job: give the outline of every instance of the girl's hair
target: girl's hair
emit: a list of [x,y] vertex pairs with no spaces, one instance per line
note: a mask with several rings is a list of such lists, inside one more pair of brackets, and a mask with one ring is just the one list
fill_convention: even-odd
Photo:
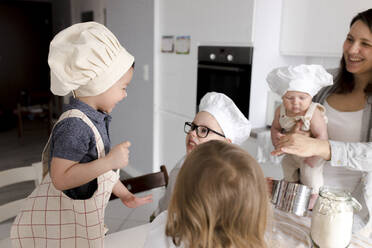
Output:
[[264,235],[268,219],[268,193],[262,170],[256,161],[245,151],[237,146],[222,141],[212,140],[198,146],[188,155],[179,173],[168,211],[168,218],[166,228],[166,235],[172,238],[174,244],[178,246],[182,243],[187,247],[198,248],[267,248],[264,238]]
[[[337,77],[335,79],[335,83],[337,86],[335,93],[350,93],[354,88],[355,84],[353,74],[347,71],[346,66],[345,59],[343,55],[340,62],[340,66]],[[350,28],[356,21],[360,21],[364,23],[369,29],[372,34],[372,9],[371,9],[366,10],[366,11],[358,13],[352,20],[350,24]],[[365,89],[366,94],[372,94],[372,77],[371,80]]]

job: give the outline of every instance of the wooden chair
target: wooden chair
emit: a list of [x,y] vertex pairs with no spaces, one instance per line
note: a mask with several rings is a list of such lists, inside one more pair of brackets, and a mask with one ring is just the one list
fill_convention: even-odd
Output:
[[[168,183],[168,173],[166,168],[164,164],[160,168],[160,172],[158,172],[152,173],[137,177],[130,178],[122,180],[121,179],[122,182],[132,194],[138,193],[159,187],[167,187]],[[112,193],[110,200],[116,199],[117,197],[113,194]]]
[[[0,187],[4,187],[10,185],[22,182],[31,181],[35,181],[35,186],[42,182],[42,162],[38,162],[34,163],[30,166],[21,167],[17,168],[0,171]],[[19,199],[11,202],[6,203],[0,206],[0,223],[15,216],[19,213],[23,199]]]

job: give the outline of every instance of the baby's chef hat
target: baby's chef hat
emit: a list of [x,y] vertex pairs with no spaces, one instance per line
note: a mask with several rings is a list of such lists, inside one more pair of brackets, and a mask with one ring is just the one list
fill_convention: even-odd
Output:
[[328,86],[333,84],[333,76],[326,71],[321,65],[303,65],[294,66],[282,67],[272,70],[268,75],[266,79],[272,91],[282,96],[288,91],[297,91],[307,93],[313,97],[323,87]]
[[199,107],[199,111],[205,111],[211,114],[216,119],[225,135],[225,137],[231,139],[232,143],[239,144],[243,143],[249,136],[251,129],[251,125],[249,121],[242,113],[234,103],[231,99],[224,94],[215,92],[209,92],[201,99]]
[[50,48],[48,61],[51,71],[51,91],[56,95],[63,96],[74,90],[78,96],[94,96],[103,93],[119,80],[131,67],[134,61],[134,57],[125,50],[111,31],[101,24],[94,22],[86,22],[73,25],[63,30],[54,37],[50,44]]

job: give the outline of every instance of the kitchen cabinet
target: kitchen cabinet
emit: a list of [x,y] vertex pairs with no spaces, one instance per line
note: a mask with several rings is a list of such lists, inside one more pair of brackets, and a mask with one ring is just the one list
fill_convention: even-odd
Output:
[[372,7],[372,0],[355,0],[351,1],[347,0],[283,0],[280,41],[280,50],[281,54],[286,55],[312,56],[329,57],[341,57],[343,42],[349,29],[349,25],[352,18],[358,13]]

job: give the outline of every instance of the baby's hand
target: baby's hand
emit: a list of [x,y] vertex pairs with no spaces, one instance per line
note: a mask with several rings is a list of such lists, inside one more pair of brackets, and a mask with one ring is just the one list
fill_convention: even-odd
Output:
[[129,141],[127,141],[116,145],[111,149],[109,153],[106,157],[108,160],[111,167],[111,169],[119,169],[124,167],[128,165],[129,157],[129,148],[131,144]]
[[303,122],[301,121],[297,121],[295,126],[294,126],[290,132],[291,133],[296,133],[304,135],[310,137],[310,131],[304,131],[301,129],[303,125]]

